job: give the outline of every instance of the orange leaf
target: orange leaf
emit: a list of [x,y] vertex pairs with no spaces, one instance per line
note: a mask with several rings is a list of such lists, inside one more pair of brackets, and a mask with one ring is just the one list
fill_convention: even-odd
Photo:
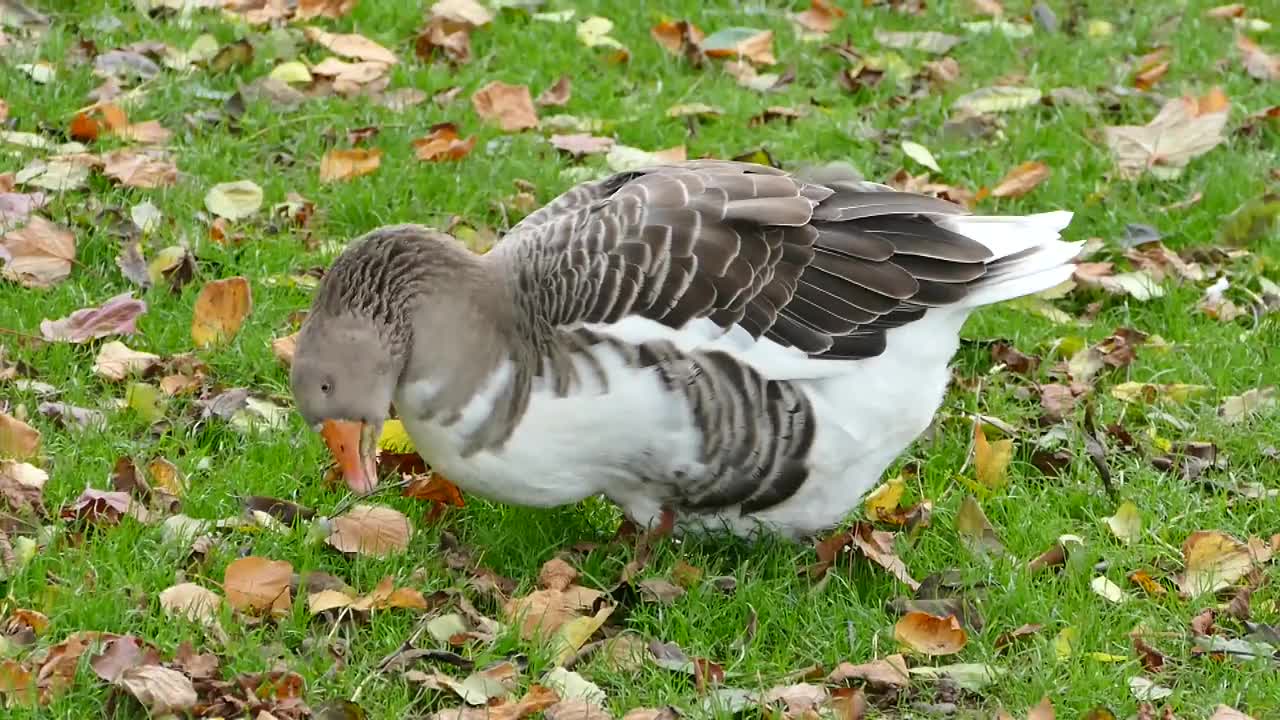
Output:
[[227,602],[234,608],[244,611],[259,611],[268,610],[275,614],[287,612],[291,604],[290,585],[293,569],[290,563],[256,556],[249,556],[232,561],[225,570],[223,587]]
[[461,139],[458,134],[456,125],[452,123],[441,123],[431,127],[428,135],[412,142],[416,155],[420,160],[429,161],[460,160],[470,153],[476,142],[476,137]]
[[917,611],[912,611],[903,616],[896,624],[894,630],[894,639],[918,652],[932,656],[954,654],[963,648],[967,642],[967,634],[954,615],[940,617]]
[[70,125],[68,133],[72,139],[81,142],[92,142],[98,139],[100,132],[100,128],[98,122],[84,113],[78,113],[73,119]]
[[809,8],[795,16],[795,21],[805,28],[814,32],[826,34],[832,31],[840,18],[845,16],[845,11],[831,4],[825,0],[812,0]]
[[202,289],[195,303],[191,329],[191,335],[196,345],[204,347],[233,338],[238,332],[252,308],[251,288],[248,282],[243,276],[208,282]]
[[995,188],[990,191],[990,195],[996,197],[1019,197],[1028,193],[1051,175],[1051,169],[1045,164],[1038,161],[1027,161],[1011,169]]
[[413,478],[401,493],[405,497],[459,507],[463,507],[465,503],[458,487],[438,473],[432,473],[425,475],[420,475]]
[[336,149],[326,152],[322,158],[319,171],[321,182],[343,181],[374,172],[380,165],[383,150],[377,148],[371,149],[355,148],[357,149]]
[[509,84],[494,80],[472,94],[472,104],[477,114],[485,120],[496,124],[505,131],[512,132],[538,127],[538,120],[530,92],[527,86]]

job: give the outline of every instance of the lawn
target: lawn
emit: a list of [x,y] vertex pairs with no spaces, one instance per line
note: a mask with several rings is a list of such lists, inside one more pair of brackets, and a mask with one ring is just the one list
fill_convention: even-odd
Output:
[[[1280,717],[1280,588],[1270,550],[1280,551],[1280,416],[1271,387],[1280,383],[1280,246],[1276,59],[1276,5],[1261,2],[1215,17],[1212,2],[1067,2],[993,2],[835,1],[845,12],[825,37],[809,38],[791,18],[809,2],[511,2],[469,35],[470,48],[419,55],[430,3],[399,0],[318,3],[338,17],[254,19],[180,0],[32,2],[44,20],[1,2],[0,67],[0,224],[16,264],[24,231],[74,240],[74,260],[47,258],[36,273],[0,279],[0,459],[0,558],[0,697],[7,717],[144,717],[194,677],[201,712],[232,696],[235,677],[260,690],[256,707],[289,719],[350,699],[371,718],[455,716],[465,702],[441,680],[511,659],[514,687],[473,684],[495,704],[460,716],[514,718],[533,710],[563,653],[523,635],[503,604],[537,590],[543,564],[560,557],[614,609],[573,663],[566,696],[581,695],[580,678],[600,688],[587,692],[614,717],[655,718],[666,705],[692,716],[751,714],[769,689],[792,686],[774,712],[856,718],[865,699],[868,717],[1022,717],[1046,696],[1060,716],[1209,718],[1223,704],[1258,719]],[[531,209],[637,155],[676,148],[693,157],[747,157],[788,167],[843,160],[871,179],[942,192],[984,214],[1074,210],[1067,239],[1095,239],[1074,288],[974,315],[939,419],[893,471],[906,493],[884,518],[859,509],[848,521],[872,524],[913,577],[941,598],[924,609],[966,616],[929,633],[951,652],[931,656],[894,638],[912,588],[851,547],[822,575],[815,550],[778,541],[662,540],[627,584],[620,583],[636,543],[613,537],[621,517],[604,501],[542,512],[470,499],[446,510],[390,491],[368,501],[403,512],[413,525],[405,552],[344,554],[325,543],[324,523],[275,524],[242,511],[245,496],[285,499],[329,516],[351,507],[344,488],[324,480],[331,460],[320,437],[289,411],[288,371],[272,344],[295,331],[319,276],[347,241],[382,224],[414,221],[452,230],[482,251]],[[233,608],[227,566],[249,555],[335,576],[363,596],[386,577],[422,607],[312,612],[306,588],[273,615]],[[1205,115],[1226,112],[1222,142],[1190,151],[1177,177],[1122,173],[1102,128],[1144,125],[1183,94]],[[773,66],[756,51],[741,63],[781,77],[767,92],[744,86],[717,56],[696,61],[657,42],[650,29],[682,19],[710,34],[735,26],[772,31]],[[147,305],[134,330],[80,342],[42,339],[42,324],[127,292]],[[206,346],[191,330],[207,282],[244,277],[253,302],[242,324]],[[514,110],[487,120],[471,97],[494,81],[528,87],[535,98],[565,76],[572,80],[567,102],[536,106],[540,127],[520,130]],[[396,64],[323,65],[352,46],[306,28],[364,35],[395,55]],[[228,599],[194,620],[168,610],[163,591],[190,582]],[[160,358],[154,369],[118,379],[97,360],[111,341]],[[613,139],[613,151],[574,156],[548,141],[573,132]],[[175,512],[203,521],[243,518],[208,530],[198,550],[165,519]],[[966,94],[995,85],[1024,89],[965,117]],[[1034,161],[1049,171],[1040,182],[995,192],[1011,168]],[[606,16],[619,48],[584,43],[581,21]],[[880,680],[827,678],[839,665],[879,662]],[[212,310],[215,322],[235,318],[236,284],[220,285]],[[1185,571],[1192,565],[1231,573],[1216,594]],[[212,672],[175,659],[182,643],[218,658]],[[94,167],[65,160],[38,166],[76,138]],[[440,652],[411,663],[383,663],[406,643]],[[239,180],[261,188],[219,204],[214,186]],[[126,636],[98,658],[102,638],[80,647],[85,630]],[[133,460],[156,489],[148,495],[119,470]],[[1066,562],[1027,567],[1058,542]],[[963,41],[945,49],[946,37],[885,35],[884,31],[948,33]],[[101,422],[76,423],[68,407],[98,411]],[[583,706],[563,703],[547,714],[582,718]],[[910,678],[882,674],[900,652]],[[971,530],[975,500],[992,531]],[[972,455],[976,413],[988,442]],[[109,107],[88,108],[106,81]],[[32,192],[48,201],[27,218]]]

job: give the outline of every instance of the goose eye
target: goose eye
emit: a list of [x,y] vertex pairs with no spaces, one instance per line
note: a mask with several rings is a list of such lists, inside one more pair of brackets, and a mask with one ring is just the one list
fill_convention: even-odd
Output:
[[320,389],[322,393],[328,395],[332,390],[332,385],[329,381],[325,381],[320,384]]

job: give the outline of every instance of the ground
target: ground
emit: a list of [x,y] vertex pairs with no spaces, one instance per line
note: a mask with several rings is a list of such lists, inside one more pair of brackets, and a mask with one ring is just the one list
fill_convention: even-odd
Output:
[[[544,91],[563,74],[573,78],[569,103],[538,112],[597,119],[595,134],[650,151],[684,145],[689,157],[736,157],[760,148],[783,166],[841,159],[880,181],[928,171],[902,151],[902,141],[921,143],[943,169],[933,179],[961,189],[993,188],[1015,164],[1036,160],[1052,169],[1048,179],[1023,196],[977,200],[979,213],[1075,212],[1068,239],[1102,239],[1094,257],[1125,270],[1126,225],[1149,224],[1171,250],[1221,245],[1226,215],[1276,187],[1276,122],[1248,118],[1280,102],[1280,85],[1245,72],[1234,39],[1238,31],[1273,49],[1277,32],[1206,15],[1214,2],[1048,2],[1059,27],[1024,38],[970,32],[963,24],[988,19],[963,2],[930,2],[924,10],[841,0],[847,14],[824,41],[803,41],[788,16],[807,2],[550,3],[543,11],[576,9],[570,22],[539,20],[512,8],[472,33],[470,62],[419,59],[413,45],[427,9],[425,2],[365,0],[344,17],[308,21],[333,32],[360,32],[397,54],[388,89],[417,88],[432,96],[458,86],[457,99],[393,109],[361,96],[322,95],[288,110],[261,99],[228,120],[217,97],[264,76],[291,54],[266,28],[217,11],[143,14],[130,3],[84,2],[42,4],[50,25],[35,42],[10,27],[0,84],[9,129],[60,138],[101,81],[86,54],[153,40],[184,50],[206,32],[222,47],[246,37],[256,49],[247,64],[162,71],[125,105],[131,121],[157,120],[168,129],[180,177],[154,189],[129,187],[95,173],[84,188],[54,194],[41,214],[73,231],[78,246],[70,277],[44,290],[0,280],[0,347],[22,376],[54,386],[58,401],[108,412],[106,428],[74,431],[34,411],[44,398],[29,386],[0,383],[0,411],[26,415],[43,437],[38,463],[49,475],[43,498],[55,517],[88,487],[108,488],[117,458],[169,458],[189,479],[181,512],[203,520],[236,516],[244,494],[285,498],[329,514],[345,493],[321,480],[330,459],[319,436],[291,412],[281,428],[244,432],[215,417],[198,423],[193,396],[171,398],[159,428],[118,405],[129,384],[100,378],[91,368],[102,343],[35,342],[41,324],[131,290],[149,306],[126,345],[164,357],[191,351],[207,364],[210,385],[246,388],[288,406],[288,373],[270,342],[295,330],[290,314],[307,308],[312,290],[287,276],[327,266],[344,242],[381,224],[416,221],[443,228],[456,216],[477,246],[529,211],[511,198],[523,190],[543,204],[577,181],[607,171],[603,154],[577,160],[547,144],[548,130],[508,132],[480,118],[468,98],[493,79]],[[1168,580],[1184,566],[1182,543],[1197,529],[1266,541],[1280,531],[1280,505],[1237,493],[1240,482],[1278,489],[1280,413],[1265,411],[1233,423],[1218,413],[1224,399],[1280,382],[1280,315],[1260,309],[1226,323],[1196,306],[1211,279],[1185,280],[1172,271],[1150,300],[1083,286],[1052,301],[1057,317],[1012,306],[983,310],[966,325],[954,384],[934,430],[908,453],[907,503],[932,501],[931,524],[893,539],[897,554],[916,580],[951,568],[981,590],[982,624],[959,653],[936,658],[909,654],[910,664],[988,663],[1005,671],[995,683],[955,700],[959,712],[1007,710],[1017,717],[1048,695],[1064,718],[1101,706],[1124,718],[1140,711],[1128,681],[1144,675],[1171,691],[1166,702],[1178,718],[1206,718],[1222,703],[1263,719],[1280,713],[1280,676],[1273,658],[1236,660],[1193,652],[1192,618],[1232,596],[1182,597]],[[50,620],[33,647],[0,647],[20,663],[80,629],[135,635],[169,655],[182,640],[221,656],[226,678],[283,664],[304,677],[308,704],[353,697],[373,717],[422,717],[459,701],[376,667],[414,632],[420,612],[381,610],[359,624],[334,626],[299,602],[277,622],[247,623],[225,609],[226,642],[162,612],[157,594],[184,579],[217,590],[227,564],[246,554],[334,574],[365,593],[384,577],[426,593],[459,586],[465,574],[445,566],[439,541],[446,530],[526,595],[544,563],[579,542],[599,543],[595,551],[567,555],[586,587],[612,588],[633,552],[627,543],[608,544],[620,517],[601,501],[544,512],[474,500],[431,520],[422,501],[383,496],[415,524],[408,551],[385,558],[343,555],[310,537],[307,522],[287,531],[229,532],[201,563],[188,561],[188,546],[164,542],[159,524],[125,521],[84,531],[61,520],[33,558],[0,579],[0,616],[27,607]],[[895,652],[893,598],[911,593],[899,580],[864,559],[837,566],[821,584],[797,569],[815,562],[814,549],[778,541],[661,543],[639,576],[665,578],[681,562],[737,582],[728,595],[704,578],[671,604],[634,602],[611,623],[723,665],[726,686],[769,689],[800,668],[864,662]],[[1151,89],[1165,98],[1203,96],[1217,85],[1231,102],[1225,143],[1190,161],[1177,179],[1121,178],[1101,128],[1148,123],[1163,102],[1133,89],[1138,57],[1166,47],[1168,70]],[[1067,466],[1057,475],[1033,465],[1042,409],[1038,390],[1058,360],[1124,326],[1164,339],[1138,348],[1136,360],[1083,383],[1100,427],[1119,423],[1147,449],[1127,453],[1107,434],[1110,496],[1084,447],[1084,396],[1062,424]],[[793,67],[796,80],[766,94],[742,87],[713,60],[699,69],[655,43],[649,29],[665,20],[689,20],[708,33],[735,25],[774,30],[775,73]],[[854,63],[825,44],[885,55],[875,30],[944,31],[966,39],[947,53],[961,71],[949,84],[883,80],[847,89],[836,76]],[[973,411],[1015,427],[1007,485],[978,499],[1006,551],[994,559],[971,551],[954,528],[969,487]],[[957,97],[1000,80],[1044,91],[1071,86],[1103,100],[1099,111],[1045,102],[1001,114],[1005,127],[993,137],[949,139],[941,131]],[[589,657],[574,668],[604,689],[610,713],[670,704],[697,715],[701,698],[693,676],[650,665],[623,673]],[[164,219],[142,242],[146,256],[185,242],[195,257],[195,278],[173,293],[168,280],[140,290],[115,263],[130,207],[152,202]],[[247,277],[253,309],[231,342],[197,350],[190,329],[197,296],[206,281]],[[7,717],[95,717],[115,691],[86,667],[40,711],[15,702]],[[1261,296],[1257,277],[1280,281],[1275,225],[1234,241],[1251,256],[1204,266]],[[247,179],[260,185],[266,201],[260,213],[212,232],[204,197],[215,184]],[[349,131],[377,127],[358,147],[382,149],[376,172],[323,183],[318,168],[327,149],[353,147]],[[1163,443],[1211,442],[1229,463],[1192,479],[1152,464]],[[513,653],[529,654],[528,680],[552,667],[551,653],[509,632],[457,650],[482,665]],[[456,162],[420,161],[410,143],[445,121],[478,142]],[[623,64],[574,37],[578,21],[606,15],[631,57]],[[1125,402],[1110,391],[1125,382],[1205,385],[1187,401]],[[936,697],[931,683],[917,677],[896,702],[878,698],[872,712],[895,718]],[[1028,379],[994,367],[991,340],[1045,359]],[[1080,537],[1065,567],[1030,573],[1025,565],[1067,533]],[[1252,596],[1252,622],[1280,623],[1274,568]],[[1136,505],[1143,528],[1131,544],[1120,541],[1104,522],[1123,500]],[[1129,634],[1141,625],[1166,659],[1159,673],[1145,672]],[[304,228],[269,216],[292,192],[316,204]],[[47,152],[7,144],[0,172],[15,172]],[[717,106],[717,118],[668,117],[667,108],[692,102]],[[748,123],[768,106],[806,107],[801,119]],[[1090,588],[1099,574],[1123,588],[1129,601],[1113,604]],[[1152,596],[1127,578],[1141,568],[1164,580],[1165,594]],[[52,82],[39,83],[14,65],[40,60],[57,68]],[[1218,638],[1245,636],[1243,622],[1220,610]],[[313,64],[331,54],[298,36],[293,53]],[[1026,623],[1043,629],[1000,650],[996,638]],[[896,51],[912,71],[939,57],[908,49]],[[90,153],[137,145],[103,132]],[[1023,22],[1032,3],[1007,0],[1005,19]],[[346,641],[341,668],[322,647],[334,638]],[[1244,19],[1267,17],[1263,3],[1251,3]],[[128,699],[122,717],[145,714]],[[750,623],[754,639],[734,644]]]

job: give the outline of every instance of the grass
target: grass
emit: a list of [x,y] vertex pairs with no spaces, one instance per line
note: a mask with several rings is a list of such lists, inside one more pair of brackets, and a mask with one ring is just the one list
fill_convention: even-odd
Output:
[[[784,13],[801,3],[573,3],[579,18],[605,14],[632,55],[629,65],[613,65],[576,41],[573,24],[544,23],[510,11],[473,35],[474,61],[457,69],[412,58],[423,3],[368,1],[326,28],[365,33],[399,54],[390,87],[463,90],[453,105],[425,103],[398,113],[362,99],[320,98],[289,112],[253,103],[234,124],[191,125],[188,116],[220,105],[197,96],[196,87],[228,92],[268,72],[277,62],[263,33],[216,13],[150,18],[122,2],[45,3],[52,27],[34,50],[0,49],[4,65],[44,58],[58,66],[57,79],[43,86],[7,66],[0,83],[14,130],[58,133],[98,83],[90,62],[62,59],[87,37],[102,51],[148,39],[186,48],[203,32],[225,44],[248,36],[259,48],[251,64],[225,72],[163,73],[129,110],[133,120],[158,119],[171,130],[182,179],[160,191],[121,188],[96,175],[87,189],[56,195],[44,214],[76,230],[79,257],[69,280],[45,292],[0,283],[0,327],[37,334],[40,319],[60,317],[132,288],[115,266],[118,240],[98,212],[151,200],[165,215],[147,250],[187,242],[198,259],[198,278],[178,293],[153,288],[131,347],[165,356],[192,350],[189,328],[195,296],[204,281],[241,274],[252,282],[254,311],[230,347],[198,352],[219,384],[288,398],[287,371],[272,357],[269,340],[292,331],[286,318],[309,304],[308,290],[268,280],[330,263],[329,248],[381,224],[412,221],[444,226],[454,214],[474,225],[504,229],[496,204],[516,193],[516,177],[533,183],[540,204],[570,186],[580,171],[534,132],[509,136],[479,121],[465,98],[492,79],[528,84],[535,95],[567,72],[574,91],[565,113],[599,119],[620,143],[649,150],[687,144],[690,156],[732,157],[762,146],[784,164],[845,159],[875,180],[915,165],[901,154],[899,141],[915,140],[934,150],[948,183],[971,188],[994,185],[1010,166],[1033,158],[1051,166],[1053,177],[1025,198],[983,201],[981,211],[1011,213],[1073,208],[1072,238],[1104,238],[1104,257],[1116,257],[1126,223],[1153,224],[1173,249],[1212,243],[1224,215],[1265,192],[1277,158],[1277,131],[1229,139],[1171,182],[1114,180],[1112,158],[1095,133],[1104,124],[1146,123],[1159,105],[1129,95],[1099,118],[1076,108],[1039,106],[1006,115],[1002,138],[948,143],[939,133],[952,99],[1012,74],[1039,88],[1129,86],[1131,60],[1160,44],[1170,47],[1171,70],[1155,89],[1169,96],[1221,86],[1233,102],[1231,126],[1280,100],[1280,89],[1246,76],[1235,59],[1230,24],[1203,16],[1213,2],[1048,2],[1064,21],[1072,5],[1083,18],[1110,20],[1116,32],[1101,38],[1038,31],[1032,40],[975,35],[951,52],[963,74],[945,89],[895,104],[891,82],[849,94],[834,79],[845,60],[798,40]],[[1158,678],[1177,717],[1204,718],[1221,702],[1267,718],[1280,711],[1280,675],[1271,661],[1240,663],[1191,655],[1187,624],[1212,598],[1147,597],[1124,579],[1135,569],[1177,570],[1182,540],[1197,528],[1268,537],[1280,530],[1279,506],[1206,489],[1117,451],[1109,457],[1120,497],[1138,505],[1147,530],[1132,546],[1115,541],[1101,520],[1115,511],[1073,430],[1067,447],[1075,457],[1062,476],[1045,476],[1030,464],[1038,408],[1004,375],[987,379],[979,396],[960,382],[948,397],[936,434],[904,457],[921,468],[908,493],[934,501],[932,525],[896,547],[915,578],[954,568],[968,581],[984,583],[984,627],[951,662],[990,662],[1009,673],[961,705],[987,714],[1001,705],[1018,714],[1047,694],[1066,718],[1101,705],[1126,718],[1137,710],[1126,682],[1142,671],[1127,634],[1139,624],[1151,630],[1170,661]],[[311,705],[355,693],[371,718],[413,716],[457,702],[374,668],[409,636],[417,619],[405,612],[376,613],[364,626],[333,628],[308,616],[303,602],[277,624],[247,625],[227,615],[228,644],[218,648],[198,627],[165,618],[155,596],[183,578],[216,584],[229,560],[246,553],[287,560],[298,570],[324,570],[368,591],[386,574],[429,593],[458,584],[438,553],[439,532],[446,527],[527,593],[541,564],[577,541],[606,541],[619,519],[603,502],[543,512],[470,501],[440,524],[418,523],[408,555],[389,559],[347,558],[307,540],[306,530],[233,534],[201,564],[188,564],[185,549],[163,544],[159,527],[127,522],[77,538],[63,531],[12,577],[0,581],[1,607],[38,609],[52,620],[40,647],[83,629],[136,634],[168,652],[184,639],[219,652],[227,673],[261,671],[279,661],[304,676]],[[1202,288],[1165,283],[1166,296],[1146,302],[1076,291],[1055,305],[1077,317],[1093,299],[1103,303],[1093,322],[1065,325],[1008,306],[984,311],[966,326],[967,339],[1003,338],[1025,352],[1044,354],[1064,335],[1095,342],[1122,325],[1161,335],[1172,351],[1140,350],[1137,363],[1102,380],[1095,395],[1099,419],[1172,441],[1210,440],[1231,458],[1230,477],[1280,488],[1277,463],[1262,452],[1280,435],[1280,413],[1228,427],[1215,413],[1221,398],[1280,381],[1280,321],[1221,323],[1194,310]],[[731,597],[703,584],[670,606],[640,604],[621,622],[626,628],[723,663],[733,685],[769,687],[797,668],[863,661],[892,652],[894,615],[884,606],[907,588],[862,562],[817,588],[795,568],[812,560],[812,550],[769,541],[753,545],[690,541],[662,546],[645,575],[665,576],[678,560],[738,581]],[[174,400],[159,434],[127,411],[111,412],[107,429],[73,433],[38,415],[50,508],[72,501],[86,486],[105,487],[117,457],[168,457],[192,479],[182,512],[201,519],[235,516],[241,494],[288,498],[326,512],[342,498],[320,482],[328,458],[320,439],[291,414],[286,430],[244,434],[220,422],[193,423],[190,401]],[[707,31],[742,24],[776,30],[775,53],[798,79],[769,97],[745,89],[713,69],[697,70],[665,53],[647,34],[663,18],[689,19]],[[991,562],[966,550],[954,531],[970,428],[960,411],[981,411],[1021,426],[1009,486],[982,505],[1009,553]],[[262,216],[235,226],[243,242],[211,243],[202,198],[212,184],[240,179],[259,182],[270,205],[294,191],[317,203],[309,232],[268,232]],[[73,405],[108,408],[125,390],[91,373],[96,346],[28,343],[0,335],[0,344]],[[698,713],[693,678],[651,667],[626,675],[592,659],[577,669],[607,690],[610,711],[669,704]],[[850,10],[831,39],[876,52],[873,29],[962,31],[966,3],[933,3],[921,17],[845,1]],[[350,183],[321,184],[318,159],[352,128],[379,126],[372,144],[385,152],[380,170]],[[8,718],[83,717],[101,714],[111,691],[83,667],[78,682],[44,709],[9,708]],[[1105,388],[1122,380],[1199,383],[1212,391],[1187,403],[1145,408],[1114,400]],[[415,160],[410,142],[445,120],[480,139],[473,154],[456,164]],[[614,546],[574,558],[588,586],[611,587],[630,553]],[[1024,564],[1067,532],[1084,538],[1084,546],[1061,573],[1028,574]],[[550,656],[510,635],[470,651],[481,664],[518,651],[531,654],[530,677],[551,666]],[[955,359],[958,377],[980,377],[993,365],[985,345],[971,342]],[[1113,605],[1089,590],[1095,562],[1136,597]],[[814,105],[807,118],[748,127],[747,120],[769,105]],[[689,101],[717,105],[724,116],[690,127],[664,110]],[[1275,582],[1253,595],[1254,621],[1280,622]],[[1255,270],[1279,280],[1280,242],[1254,244]],[[996,637],[1027,622],[1045,628],[1013,649],[996,653]],[[0,399],[33,414],[40,397],[5,383]],[[17,171],[36,153],[6,145],[0,171]],[[1077,652],[1059,659],[1053,638],[1068,626],[1078,631]],[[743,651],[732,646],[754,615],[759,631]],[[115,30],[90,30],[92,20],[110,15],[122,21]],[[1161,210],[1197,192],[1204,198],[1186,209]],[[326,53],[299,42],[300,55],[315,63]],[[417,520],[421,504],[387,500]],[[1008,1],[1011,17],[1029,11],[1031,2]],[[1264,47],[1278,44],[1273,30],[1254,35]],[[1100,662],[1090,652],[1123,656],[1121,662]],[[929,57],[902,51],[916,68]],[[143,716],[135,703],[122,716]]]

